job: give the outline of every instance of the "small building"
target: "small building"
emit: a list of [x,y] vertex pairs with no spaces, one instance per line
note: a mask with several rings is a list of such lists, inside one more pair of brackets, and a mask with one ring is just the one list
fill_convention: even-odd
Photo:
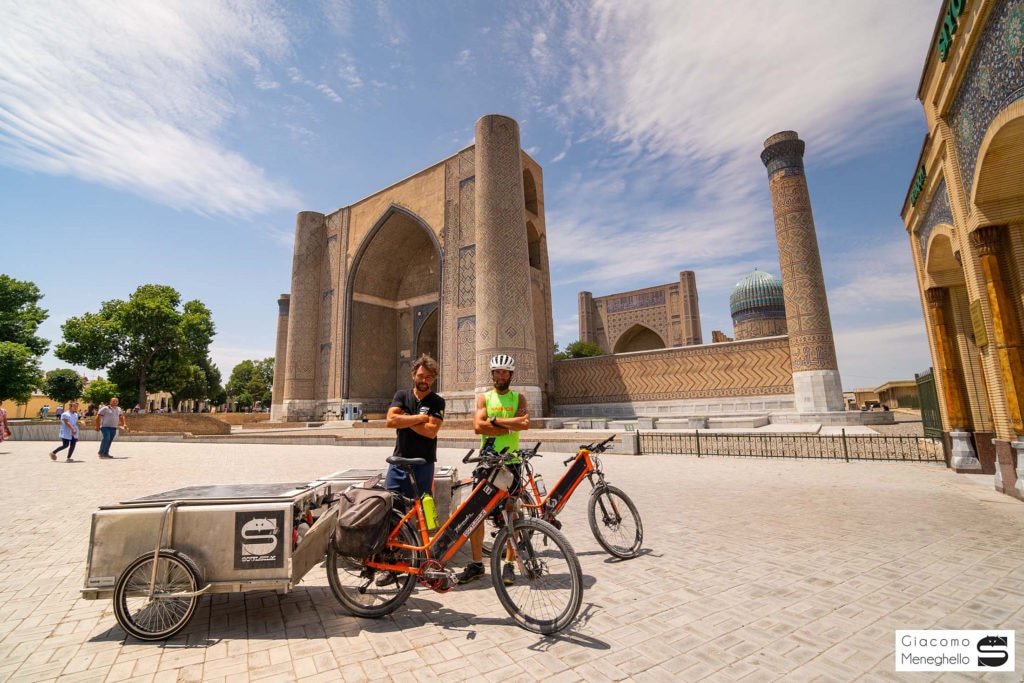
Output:
[[887,382],[874,390],[881,405],[893,409],[899,408],[920,409],[917,383],[913,380],[897,380]]

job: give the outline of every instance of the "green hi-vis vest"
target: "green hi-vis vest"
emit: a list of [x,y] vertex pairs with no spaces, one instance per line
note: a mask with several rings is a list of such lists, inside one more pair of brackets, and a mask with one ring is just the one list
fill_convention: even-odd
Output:
[[[519,394],[511,390],[502,395],[492,389],[484,394],[486,415],[488,419],[492,417],[501,418],[510,418],[515,416],[518,410]],[[512,431],[511,433],[495,436],[494,449],[499,452],[506,447],[510,451],[519,450],[519,431]],[[488,436],[482,434],[481,447]],[[512,463],[520,462],[517,457]]]

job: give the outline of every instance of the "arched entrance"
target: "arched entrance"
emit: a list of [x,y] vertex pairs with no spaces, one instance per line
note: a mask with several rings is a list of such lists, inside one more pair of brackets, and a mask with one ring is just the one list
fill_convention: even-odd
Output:
[[659,334],[649,328],[637,323],[625,331],[615,343],[613,353],[622,353],[661,349],[667,347]]
[[442,254],[434,233],[421,219],[398,207],[391,207],[369,233],[355,256],[349,278],[346,335],[346,379],[345,396],[351,400],[363,402],[365,412],[380,412],[388,405],[396,389],[409,385],[412,360],[426,352],[438,360],[439,342],[438,312],[440,299]]

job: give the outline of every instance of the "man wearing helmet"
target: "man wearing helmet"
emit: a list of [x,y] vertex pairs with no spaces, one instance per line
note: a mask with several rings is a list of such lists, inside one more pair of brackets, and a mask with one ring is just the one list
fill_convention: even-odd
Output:
[[[489,361],[494,389],[478,395],[474,415],[474,432],[481,435],[481,446],[487,437],[495,437],[494,448],[499,452],[506,448],[511,452],[519,449],[519,432],[528,429],[530,421],[526,397],[509,389],[516,362],[510,355],[498,354]],[[470,537],[473,560],[458,577],[460,585],[484,576],[484,569],[482,559],[484,525],[480,524]],[[506,561],[501,575],[505,584],[511,584],[515,582],[513,565]],[[515,465],[519,460],[511,460],[510,464]]]
[[[439,368],[437,362],[425,353],[412,366],[413,389],[400,390],[396,393],[386,415],[386,427],[397,429],[394,454],[408,458],[424,458],[427,464],[414,467],[417,487],[421,493],[432,492],[437,448],[437,434],[444,418],[445,400],[432,391],[431,387],[438,374]],[[404,470],[391,465],[387,472],[385,485],[388,490],[399,491],[412,498],[413,492]]]

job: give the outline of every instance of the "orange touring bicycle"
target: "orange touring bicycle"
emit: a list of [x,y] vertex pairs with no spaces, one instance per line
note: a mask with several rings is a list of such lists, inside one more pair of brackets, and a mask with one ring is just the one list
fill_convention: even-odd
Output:
[[[491,438],[474,458],[472,449],[463,459],[463,463],[478,463],[476,486],[445,523],[431,534],[419,491],[415,491],[415,478],[409,468],[424,463],[422,459],[391,456],[387,462],[407,469],[416,495],[412,499],[396,496],[396,506],[389,514],[390,532],[383,550],[370,557],[350,557],[339,554],[332,543],[327,552],[327,577],[334,596],[351,614],[364,617],[383,617],[403,605],[418,584],[442,594],[458,585],[457,574],[446,565],[472,533],[487,517],[501,517],[503,526],[490,543],[507,551],[491,555],[491,575],[500,603],[520,627],[543,635],[561,631],[574,620],[582,604],[582,572],[576,554],[564,536],[552,524],[520,511],[520,499],[508,493],[516,478],[506,465],[508,454],[495,452]],[[507,554],[511,557],[516,575],[514,584],[506,585],[501,578],[501,561]]]
[[[532,458],[538,457],[539,442],[531,449],[518,451],[522,464],[522,488],[520,502],[523,512],[548,522],[560,530],[561,524],[557,517],[579,485],[587,478],[592,486],[587,506],[589,526],[598,543],[610,554],[621,559],[629,559],[639,554],[643,539],[642,521],[634,503],[624,492],[606,481],[599,454],[607,451],[616,436],[612,435],[603,442],[581,446],[576,455],[562,462],[568,467],[550,491],[546,490],[542,476],[533,472]],[[485,534],[484,550],[490,554],[502,522],[500,518],[489,520],[489,533]]]

